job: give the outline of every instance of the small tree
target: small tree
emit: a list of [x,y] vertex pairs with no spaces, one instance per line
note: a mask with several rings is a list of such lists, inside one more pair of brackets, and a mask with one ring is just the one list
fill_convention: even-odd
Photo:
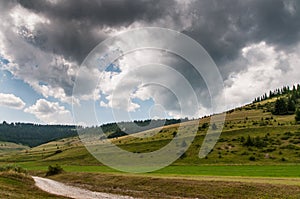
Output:
[[177,133],[175,130],[172,134],[173,137],[176,137]]
[[204,129],[208,127],[209,126],[208,123],[203,123],[202,125],[202,129]]
[[276,100],[275,105],[273,112],[273,114],[278,115],[282,115],[287,114],[288,110],[286,101],[282,98],[280,98]]
[[295,104],[293,100],[290,98],[288,99],[287,108],[289,113],[294,113],[296,108],[295,109]]
[[300,122],[300,109],[297,109],[295,119],[297,123]]
[[244,145],[250,147],[248,146],[253,146],[254,145],[253,141],[250,136],[249,134],[246,141],[244,144]]
[[245,141],[245,139],[243,135],[240,139],[240,142],[244,143]]
[[51,164],[48,168],[48,172],[47,170],[46,176],[49,176],[59,174],[63,172],[64,171],[63,168],[62,168],[58,165],[56,164],[55,166],[51,166]]

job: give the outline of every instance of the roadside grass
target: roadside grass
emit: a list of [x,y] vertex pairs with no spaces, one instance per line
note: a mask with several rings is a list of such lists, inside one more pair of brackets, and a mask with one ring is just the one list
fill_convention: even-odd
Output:
[[233,181],[223,181],[219,179],[206,179],[196,180],[190,179],[168,178],[148,176],[104,174],[94,173],[75,173],[74,172],[57,175],[50,178],[52,179],[91,190],[96,191],[135,196],[133,197],[152,198],[178,198],[182,197],[203,198],[281,198],[300,198],[300,191],[299,186],[291,185],[275,184],[263,183],[263,181],[258,183]]
[[39,189],[34,185],[34,181],[30,176],[23,173],[19,173],[11,171],[6,171],[4,172],[0,172],[0,196],[1,198],[10,199],[16,199],[16,198],[20,199],[37,198],[41,199],[60,198],[64,198],[66,197],[61,197],[49,194]]

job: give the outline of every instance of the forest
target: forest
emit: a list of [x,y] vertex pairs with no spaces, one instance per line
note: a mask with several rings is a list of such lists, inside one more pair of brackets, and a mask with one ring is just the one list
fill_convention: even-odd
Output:
[[[27,123],[8,123],[4,120],[3,123],[0,123],[0,141],[12,142],[25,145],[31,147],[37,146],[41,144],[60,139],[68,137],[77,136],[77,126],[73,125],[47,125]],[[178,119],[154,120],[136,120],[132,122],[123,122],[103,124],[99,126],[89,127],[84,128],[93,131],[98,132],[100,128],[109,138],[120,137],[129,134],[138,132],[142,130],[146,130],[166,125],[174,124],[178,123],[182,121],[187,121],[187,118],[182,120]]]

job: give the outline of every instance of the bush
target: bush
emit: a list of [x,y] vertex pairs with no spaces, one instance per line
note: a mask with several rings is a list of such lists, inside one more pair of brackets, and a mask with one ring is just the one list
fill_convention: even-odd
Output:
[[203,129],[208,128],[209,124],[208,126],[208,123],[203,123],[202,127],[201,128]]
[[48,168],[48,172],[47,170],[46,176],[50,176],[62,173],[64,171],[63,168],[56,164],[55,166],[51,166],[51,164]]
[[173,138],[176,137],[177,133],[175,130],[172,134]]
[[56,150],[54,154],[57,154],[62,153],[62,150]]
[[249,134],[247,139],[246,142],[243,143],[243,145],[248,147],[253,146],[258,148],[262,148],[267,146],[267,142],[263,139],[262,139],[258,136],[254,138],[251,138]]
[[297,109],[295,119],[297,123],[300,122],[300,109]]
[[245,151],[240,154],[242,155],[248,155],[250,154],[246,151]]
[[183,159],[187,157],[186,153],[183,153],[180,157],[180,159]]
[[251,161],[255,161],[257,159],[253,156],[250,156],[249,159]]

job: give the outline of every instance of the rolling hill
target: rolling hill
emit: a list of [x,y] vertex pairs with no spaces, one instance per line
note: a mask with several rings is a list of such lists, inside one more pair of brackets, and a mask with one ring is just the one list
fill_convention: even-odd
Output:
[[[205,159],[199,159],[198,155],[199,149],[202,143],[207,130],[210,117],[204,117],[199,120],[195,120],[182,123],[187,134],[191,125],[199,124],[198,132],[192,144],[189,148],[173,165],[225,164],[275,164],[300,163],[300,125],[295,122],[295,114],[290,113],[277,115],[273,113],[277,99],[287,99],[290,93],[286,92],[285,93],[258,101],[226,112],[226,118],[221,136],[214,148]],[[12,162],[25,161],[38,161],[41,165],[57,162],[61,164],[82,165],[99,165],[100,163],[92,157],[81,143],[77,136],[47,143],[24,151],[10,158],[5,159]],[[128,135],[112,139],[113,143],[126,150],[138,153],[143,153],[153,151],[158,149],[170,142],[178,128],[179,124],[164,126],[158,133],[154,135],[155,129],[137,133],[139,134],[152,135],[145,138],[139,138]],[[297,98],[296,108],[299,105]]]

